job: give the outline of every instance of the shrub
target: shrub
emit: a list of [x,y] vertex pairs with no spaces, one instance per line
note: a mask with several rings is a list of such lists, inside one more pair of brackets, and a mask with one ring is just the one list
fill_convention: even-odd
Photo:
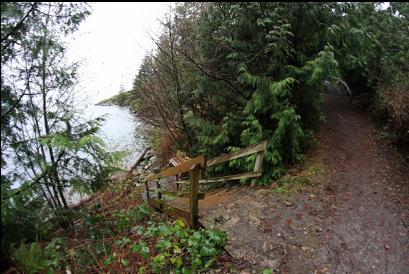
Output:
[[[172,225],[165,223],[160,223],[156,225],[152,222],[144,234],[145,238],[156,238],[156,242],[154,246],[157,254],[151,258],[150,263],[151,268],[154,273],[163,273],[161,272],[171,270],[177,273],[190,273],[189,265],[194,270],[209,269],[213,264],[217,256],[220,254],[223,247],[227,242],[227,237],[226,233],[216,230],[210,230],[202,229],[195,231],[186,226],[183,220],[178,220]],[[142,241],[132,246],[132,251],[146,258],[154,252],[148,248],[147,244]]]
[[117,220],[116,221],[118,228],[123,232],[130,229],[133,224],[137,221],[143,221],[147,219],[150,215],[151,214],[151,210],[149,206],[145,203],[131,210],[117,210],[114,214]]
[[60,269],[60,261],[62,257],[62,253],[60,251],[62,247],[63,241],[59,238],[55,238],[44,248],[42,248],[39,242],[35,242],[28,244],[21,242],[19,247],[13,250],[13,255],[15,259],[16,263],[18,269],[24,272],[31,273],[38,273],[43,272],[47,270],[47,273],[53,273],[52,269]]
[[404,146],[409,147],[409,80],[408,82],[409,73],[408,75],[400,77],[401,81],[395,83],[390,85],[385,85],[381,87],[378,96],[381,110],[385,112],[388,117],[388,124],[391,129],[394,136],[394,141],[399,144]]

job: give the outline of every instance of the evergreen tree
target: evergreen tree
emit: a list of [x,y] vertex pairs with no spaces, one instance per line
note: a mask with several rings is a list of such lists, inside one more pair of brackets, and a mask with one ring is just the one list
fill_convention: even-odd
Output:
[[[176,146],[195,154],[203,153],[211,157],[268,139],[268,149],[264,162],[266,174],[263,182],[269,182],[268,178],[280,176],[288,164],[300,159],[305,145],[314,129],[324,118],[320,110],[323,90],[323,81],[342,78],[354,94],[365,93],[362,102],[377,107],[387,108],[396,121],[394,127],[405,133],[405,98],[402,84],[397,93],[381,91],[390,83],[407,83],[408,37],[407,3],[391,3],[386,10],[381,8],[382,3],[275,3],[254,2],[250,3],[179,3],[164,24],[164,32],[157,41],[158,50],[146,58],[135,80],[134,95],[138,103],[134,107],[146,121],[173,138]],[[233,162],[234,168],[249,168],[254,159],[249,159],[245,162]],[[397,98],[402,98],[402,104],[396,104]],[[373,98],[380,98],[378,103],[374,102]],[[168,143],[162,136],[161,143]]]
[[[1,125],[2,151],[6,152],[2,157],[2,176],[1,180],[2,200],[2,251],[5,244],[20,238],[35,240],[40,233],[42,224],[54,215],[64,218],[64,209],[68,208],[67,195],[69,190],[84,193],[88,193],[103,186],[107,181],[111,172],[115,170],[112,166],[114,160],[112,155],[106,152],[102,140],[95,136],[99,129],[102,118],[86,121],[74,107],[77,64],[69,64],[65,58],[66,47],[63,40],[78,29],[79,24],[89,13],[87,5],[71,3],[2,3],[1,36],[2,49],[1,102]],[[17,189],[12,189],[12,184],[21,184]],[[18,228],[13,234],[7,232]]]

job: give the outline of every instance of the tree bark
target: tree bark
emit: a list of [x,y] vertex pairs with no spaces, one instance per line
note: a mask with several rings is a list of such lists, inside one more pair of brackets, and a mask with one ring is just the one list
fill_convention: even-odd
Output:
[[[42,72],[42,83],[41,90],[42,94],[43,110],[44,125],[46,134],[46,136],[49,136],[51,132],[49,125],[49,122],[47,110],[47,91],[46,82],[47,74],[46,76],[47,64],[48,50],[49,44],[47,32],[48,17],[47,16],[46,23],[44,37],[44,44],[42,52],[43,52],[42,64],[41,68]],[[47,144],[51,162],[52,175],[58,190],[59,195],[64,207],[68,209],[68,205],[64,196],[62,187],[60,179],[59,179],[57,163],[56,163],[53,150],[51,146]],[[46,15],[50,16],[49,14]]]

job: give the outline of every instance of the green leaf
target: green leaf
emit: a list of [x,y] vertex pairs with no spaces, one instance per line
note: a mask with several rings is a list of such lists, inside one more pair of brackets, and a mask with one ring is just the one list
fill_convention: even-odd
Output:
[[211,259],[207,261],[204,267],[206,268],[210,268],[214,262],[215,260],[216,259]]
[[183,265],[183,261],[181,257],[179,256],[175,256],[177,257],[172,257],[170,260],[171,264],[172,264],[178,269]]
[[150,250],[146,243],[143,242],[135,244],[132,248],[132,252],[141,254],[145,259],[149,256]]
[[272,274],[273,272],[273,270],[269,268],[267,268],[263,270],[262,273],[263,274]]
[[146,228],[140,225],[134,227],[131,229],[134,233],[135,231],[137,235],[142,235],[144,233],[145,229]]
[[122,266],[123,264],[125,267],[129,266],[130,262],[129,264],[129,260],[125,259],[121,259]]

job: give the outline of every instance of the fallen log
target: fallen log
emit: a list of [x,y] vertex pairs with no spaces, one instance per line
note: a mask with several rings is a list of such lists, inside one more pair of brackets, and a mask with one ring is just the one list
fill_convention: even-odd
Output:
[[85,199],[80,199],[78,202],[72,203],[68,205],[68,208],[72,209],[76,209],[80,207],[84,204],[92,199],[93,197],[91,194],[90,196],[83,198]]
[[149,148],[145,148],[143,152],[140,154],[138,158],[128,172],[127,176],[130,176],[132,173],[137,167],[143,159],[147,152]]

